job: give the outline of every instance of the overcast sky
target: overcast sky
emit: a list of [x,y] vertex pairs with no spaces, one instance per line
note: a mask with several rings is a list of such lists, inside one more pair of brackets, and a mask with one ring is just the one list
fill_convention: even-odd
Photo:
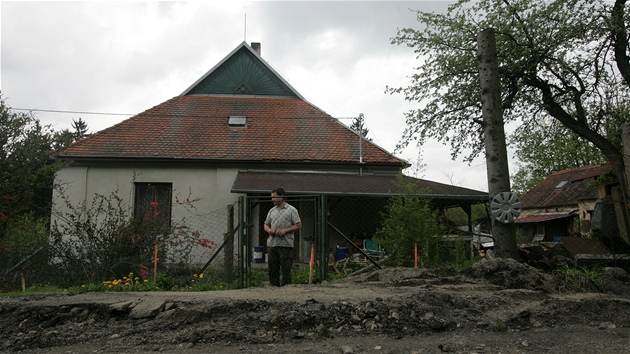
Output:
[[[180,94],[244,41],[261,43],[263,58],[308,101],[336,118],[356,117],[363,112],[370,139],[392,153],[405,127],[404,113],[419,103],[406,102],[403,96],[384,93],[386,86],[406,86],[418,62],[411,48],[390,44],[399,27],[420,27],[413,10],[444,12],[450,1],[249,1],[193,1],[157,2],[153,1],[1,2],[1,56],[0,89],[7,104],[12,108],[117,114],[113,115],[80,113],[34,112],[41,121],[58,129],[69,128],[73,119],[82,118],[95,133]],[[427,165],[424,171],[415,177],[487,191],[485,160],[479,159],[470,166],[460,158],[452,162],[448,147],[434,141],[422,147],[422,162]],[[412,163],[418,160],[418,148],[412,147],[396,155]],[[351,119],[341,119],[346,124],[351,124]]]

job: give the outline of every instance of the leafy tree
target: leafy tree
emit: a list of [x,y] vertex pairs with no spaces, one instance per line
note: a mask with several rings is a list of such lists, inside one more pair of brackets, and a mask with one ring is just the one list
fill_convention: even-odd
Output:
[[623,189],[623,195],[627,196],[623,157],[619,140],[610,134],[610,127],[619,127],[630,119],[625,108],[630,104],[629,86],[630,80],[630,68],[627,25],[630,21],[625,0],[617,0],[612,3],[601,0],[560,0],[550,1],[528,0],[460,0],[450,6],[446,14],[417,12],[417,20],[425,25],[422,29],[402,28],[392,40],[392,44],[405,44],[414,50],[421,62],[408,87],[388,88],[389,93],[403,93],[407,100],[423,102],[422,106],[406,114],[407,125],[399,148],[415,141],[421,144],[431,137],[450,144],[453,159],[467,151],[466,161],[472,161],[484,149],[476,42],[477,34],[484,29],[493,28],[496,35],[504,121],[525,124],[552,118],[598,149],[611,163]]
[[72,126],[74,130],[73,137],[75,142],[85,137],[89,134],[88,131],[88,127],[86,122],[81,119],[83,118],[78,118],[78,120],[73,119]]
[[605,162],[605,158],[600,151],[590,143],[577,135],[558,122],[551,120],[540,120],[518,130],[517,134],[513,135],[512,140],[520,147],[516,152],[518,170],[512,175],[512,190],[520,194],[526,192],[554,172],[572,168]]
[[0,96],[0,175],[0,266],[10,269],[47,243],[54,175],[61,165],[60,161],[55,163],[49,158],[56,136],[50,126],[43,126],[31,113],[17,113],[11,110]]
[[426,164],[423,159],[423,150],[420,148],[415,162],[411,163],[407,168],[403,169],[403,174],[416,178],[422,178],[426,170]]
[[6,106],[4,100],[0,99],[0,152],[0,211],[4,220],[12,215],[20,215],[34,212],[36,217],[48,217],[50,209],[54,175],[61,164],[52,162],[50,155],[55,135],[50,126],[42,126],[38,119],[29,113],[16,113]]
[[55,133],[55,137],[53,147],[56,149],[62,149],[79,140],[89,135],[87,123],[80,118],[77,120],[73,119],[72,124],[73,132],[68,129],[64,129],[60,131]]
[[74,141],[73,137],[73,133],[68,129],[63,129],[55,134],[55,137],[53,143],[53,149],[55,150],[59,150],[64,148],[70,145]]
[[350,129],[361,134],[361,135],[365,140],[372,141],[372,139],[367,137],[368,132],[369,134],[369,129],[365,128],[364,125],[364,117],[362,113],[358,117],[354,118],[352,124],[350,125]]

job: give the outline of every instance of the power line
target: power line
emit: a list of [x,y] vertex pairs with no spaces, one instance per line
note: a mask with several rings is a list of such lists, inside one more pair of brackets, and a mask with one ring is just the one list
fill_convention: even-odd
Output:
[[[77,111],[63,110],[42,109],[26,108],[11,108],[11,110],[21,111],[40,112],[57,113],[78,114],[101,115],[129,116],[133,116],[137,113],[122,113],[100,112]],[[193,115],[185,114],[169,114],[169,116],[175,116],[198,117],[208,117],[208,115],[199,115],[191,114]],[[344,120],[357,119],[357,117],[332,117],[338,120]],[[160,116],[163,114],[153,113],[144,114],[146,115]]]
[[[61,113],[74,114],[102,115],[127,116],[133,116],[137,114],[121,113],[94,112],[80,111],[59,110],[45,109],[35,109],[31,108],[27,109],[23,108],[11,108],[11,110],[37,112]],[[209,117],[206,115],[198,115],[176,114],[170,114],[171,117],[175,116],[190,117]],[[331,117],[338,120],[353,120],[359,117]],[[378,137],[372,132],[373,137],[379,145],[380,143]],[[149,116],[155,115],[156,116],[160,116],[163,114],[150,114],[144,113],[144,115]],[[307,118],[300,118],[297,117],[289,119],[309,119]],[[370,130],[364,120],[365,128]],[[217,116],[212,118],[218,118]]]
[[80,114],[101,115],[111,115],[128,116],[132,116],[136,114],[118,113],[95,112],[79,111],[71,111],[61,110],[39,109],[31,109],[15,108],[11,108],[11,110],[25,111],[38,112],[62,113]]

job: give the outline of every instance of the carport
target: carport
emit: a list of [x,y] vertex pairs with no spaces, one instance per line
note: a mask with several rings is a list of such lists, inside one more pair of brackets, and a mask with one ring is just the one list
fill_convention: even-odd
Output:
[[[239,224],[244,226],[239,230],[243,263],[246,268],[251,257],[250,253],[254,246],[265,246],[266,235],[261,227],[267,212],[272,206],[270,199],[270,191],[280,186],[287,191],[287,201],[299,209],[303,226],[296,240],[294,257],[297,262],[308,262],[311,246],[315,243],[317,263],[324,265],[321,276],[326,274],[326,265],[330,256],[335,254],[336,247],[346,247],[358,251],[363,240],[370,239],[381,224],[381,214],[389,198],[397,194],[397,177],[390,174],[365,174],[334,172],[322,172],[243,170],[238,173],[231,190],[233,193],[246,194],[240,199]],[[468,216],[468,231],[472,232],[471,206],[475,204],[486,203],[488,199],[488,193],[406,176],[402,176],[402,183],[414,183],[419,189],[429,191],[422,195],[431,200],[432,206],[441,210],[456,207],[462,208]]]

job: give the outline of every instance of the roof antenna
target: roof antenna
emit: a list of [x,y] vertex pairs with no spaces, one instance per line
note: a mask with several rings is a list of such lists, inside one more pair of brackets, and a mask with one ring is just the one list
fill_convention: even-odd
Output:
[[244,42],[246,42],[246,12],[244,15]]
[[360,113],[358,117],[358,125],[359,145],[359,152],[360,158],[359,163],[363,163],[362,143],[363,137],[363,126],[364,114]]
[[363,169],[362,164],[363,166],[363,155],[362,148],[363,132],[363,128],[364,114],[360,113],[358,117],[358,124],[357,131],[359,138],[359,157],[360,175],[362,175]]

